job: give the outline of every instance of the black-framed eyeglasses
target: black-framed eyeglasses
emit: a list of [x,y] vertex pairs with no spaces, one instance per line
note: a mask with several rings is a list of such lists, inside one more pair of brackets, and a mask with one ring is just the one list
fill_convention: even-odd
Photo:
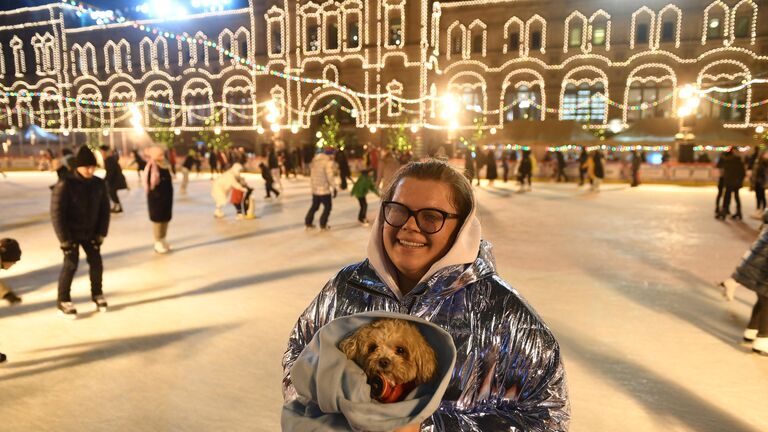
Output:
[[420,231],[427,234],[433,234],[439,232],[444,226],[446,219],[458,219],[459,215],[432,208],[426,208],[415,211],[400,203],[393,201],[384,201],[382,207],[384,221],[392,227],[399,228],[405,225],[409,219],[413,216]]

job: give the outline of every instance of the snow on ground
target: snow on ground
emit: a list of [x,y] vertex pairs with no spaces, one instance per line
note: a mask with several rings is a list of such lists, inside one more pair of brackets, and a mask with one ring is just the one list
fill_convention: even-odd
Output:
[[[114,217],[103,250],[105,292],[112,308],[107,314],[94,313],[89,300],[87,268],[83,254],[72,292],[82,317],[72,322],[55,314],[56,283],[62,257],[47,214],[53,173],[12,173],[0,182],[0,236],[16,237],[22,243],[23,261],[1,276],[25,299],[21,306],[0,305],[0,348],[11,360],[0,368],[0,430],[13,431],[278,431],[281,402],[281,358],[291,326],[322,285],[343,265],[363,259],[368,230],[356,224],[357,202],[343,192],[334,201],[330,233],[304,232],[302,220],[310,201],[307,180],[283,180],[285,194],[278,200],[264,201],[261,179],[248,177],[257,190],[257,221],[235,221],[230,207],[227,220],[214,220],[208,175],[193,179],[188,197],[177,196],[168,238],[176,251],[166,256],[155,255],[143,191],[138,188],[134,171],[125,173],[133,189],[121,193],[127,213]],[[723,301],[714,285],[729,274],[758,233],[756,220],[718,222],[713,217],[714,188],[647,185],[633,189],[617,184],[604,185],[602,193],[590,194],[572,184],[534,184],[534,193],[515,194],[510,183],[477,189],[484,236],[494,244],[500,274],[525,296],[553,330],[561,344],[569,382],[573,415],[571,431],[768,431],[768,358],[760,358],[739,342],[755,296],[744,289],[731,304]],[[754,198],[743,188],[745,214],[754,211]],[[379,206],[370,205],[371,217]]]

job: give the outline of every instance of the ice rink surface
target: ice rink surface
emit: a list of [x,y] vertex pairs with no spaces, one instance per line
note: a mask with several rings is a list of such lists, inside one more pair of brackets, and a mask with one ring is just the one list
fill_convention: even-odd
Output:
[[[48,215],[52,173],[10,173],[0,180],[0,236],[19,239],[23,252],[21,263],[0,275],[24,300],[14,308],[0,303],[0,348],[11,360],[0,367],[0,429],[4,431],[278,431],[281,408],[281,356],[294,321],[328,279],[343,266],[363,259],[369,231],[356,223],[357,201],[342,191],[334,202],[330,232],[305,233],[302,220],[311,200],[306,179],[282,180],[285,192],[279,200],[264,201],[261,178],[247,177],[256,188],[258,220],[236,221],[231,206],[224,220],[214,220],[209,176],[193,177],[188,196],[177,196],[168,238],[175,251],[165,256],[155,255],[143,191],[138,187],[135,172],[125,172],[132,190],[120,193],[127,213],[114,216],[104,247],[104,289],[112,310],[97,314],[89,301],[87,266],[83,254],[72,292],[81,317],[71,322],[55,314],[56,282],[62,258]],[[605,185],[601,194],[591,194],[573,184],[535,183],[533,193],[514,194],[512,184],[476,188],[484,238],[493,243],[500,275],[518,289],[551,327],[562,346],[572,404],[572,431],[702,431],[755,432],[768,430],[768,358],[755,355],[739,340],[756,295],[742,289],[733,303],[724,302],[714,285],[730,274],[757,234],[758,222],[745,216],[754,210],[754,196],[742,188],[745,222],[718,222],[713,217],[715,187]],[[371,219],[379,205],[368,206]]]

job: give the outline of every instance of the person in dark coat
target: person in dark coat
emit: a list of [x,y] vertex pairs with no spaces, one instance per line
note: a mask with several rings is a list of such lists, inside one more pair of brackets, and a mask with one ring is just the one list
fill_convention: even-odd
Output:
[[138,150],[133,150],[132,153],[134,157],[132,164],[135,164],[137,168],[137,173],[139,177],[139,184],[141,184],[141,174],[145,168],[146,166],[146,162],[141,156]]
[[725,298],[732,302],[737,287],[742,286],[755,292],[757,296],[757,300],[753,307],[749,322],[743,334],[743,339],[748,342],[752,342],[752,350],[764,356],[768,356],[768,211],[764,211],[763,216],[763,228],[758,238],[752,245],[749,252],[745,255],[741,263],[730,278],[720,283]]
[[128,189],[126,180],[122,172],[117,154],[107,145],[101,145],[100,150],[103,157],[106,174],[104,179],[108,189],[109,196],[113,204],[110,212],[117,213],[122,213],[123,209],[119,199],[118,192],[119,190]]
[[221,173],[221,170],[219,168],[219,161],[218,154],[217,150],[211,147],[209,150],[209,161],[211,176],[212,181],[215,173]]
[[586,148],[582,146],[581,148],[581,152],[578,159],[579,163],[579,186],[584,185],[587,172],[586,163],[589,156],[588,155]]
[[631,187],[636,187],[640,185],[639,173],[642,161],[641,156],[637,150],[632,152],[631,167]]
[[[19,244],[15,239],[8,238],[0,239],[0,270],[8,270],[20,260],[21,256],[21,250]],[[11,289],[0,280],[0,297],[9,302],[12,306],[21,303],[22,299],[15,294]],[[6,354],[0,353],[0,364],[7,360]]]
[[532,190],[532,179],[533,167],[532,162],[530,156],[530,150],[523,150],[522,157],[518,169],[518,180],[520,184],[519,192],[523,192],[527,189],[528,190]]
[[509,161],[510,155],[508,151],[504,151],[502,154],[501,158],[503,174],[503,180],[506,184],[507,180],[508,182],[510,170]]
[[486,154],[485,160],[486,170],[486,176],[489,182],[489,185],[493,185],[494,181],[498,178],[497,168],[495,156],[495,153],[493,149],[489,149]]
[[347,157],[343,149],[339,149],[336,153],[335,159],[337,163],[339,168],[340,182],[340,186],[341,190],[347,190],[347,180],[352,181],[351,175],[351,171]]
[[742,187],[746,174],[745,168],[742,160],[734,152],[732,148],[725,152],[722,159],[723,179],[725,190],[722,207],[717,218],[724,221],[728,213],[732,196],[735,197],[736,207],[736,211],[731,218],[737,220],[742,220],[741,204],[738,190]]
[[108,232],[110,217],[110,207],[105,181],[93,175],[97,164],[95,156],[87,146],[81,146],[75,158],[75,172],[57,183],[53,190],[50,209],[52,223],[64,255],[64,263],[59,277],[57,306],[60,312],[69,318],[76,318],[77,312],[71,300],[71,284],[79,263],[79,248],[82,247],[86,254],[89,267],[92,300],[100,311],[106,310],[107,305],[102,288],[102,279],[103,267],[100,248]]
[[168,253],[171,249],[166,239],[167,235],[168,225],[172,218],[173,194],[172,176],[169,163],[165,158],[164,150],[156,145],[147,149],[148,163],[142,174],[142,178],[147,194],[147,200],[150,220],[153,224],[154,238],[154,251],[160,254]]
[[265,198],[271,198],[271,193],[274,193],[276,198],[280,196],[280,192],[275,189],[273,185],[274,184],[274,180],[270,169],[264,162],[260,162],[259,166],[261,171],[262,177],[265,182],[265,186],[266,194]]
[[565,157],[562,151],[555,151],[556,159],[556,170],[557,168],[556,177],[556,182],[562,182],[560,181],[568,182],[569,180],[565,172],[566,164]]
[[[476,165],[474,156],[472,151],[468,147],[465,152],[465,172],[464,170],[465,175],[471,183],[476,176]],[[479,178],[478,183],[479,185]]]
[[281,173],[279,161],[274,145],[269,150],[267,157],[268,162],[267,162],[272,174],[273,179],[278,185],[281,191],[282,190]]
[[752,166],[751,184],[756,196],[756,212],[750,216],[756,219],[760,219],[764,210],[766,209],[766,194],[765,189],[768,182],[768,150],[764,150],[754,162]]
[[197,158],[196,151],[193,149],[189,149],[187,154],[182,165],[182,182],[180,188],[180,192],[183,196],[186,194],[189,181],[189,175],[191,171],[196,164],[199,164],[199,160]]

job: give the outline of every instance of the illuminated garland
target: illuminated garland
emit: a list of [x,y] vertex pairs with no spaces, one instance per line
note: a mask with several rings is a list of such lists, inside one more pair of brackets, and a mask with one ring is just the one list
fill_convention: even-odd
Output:
[[[670,146],[647,146],[637,145],[633,146],[621,145],[617,146],[597,145],[595,146],[583,147],[585,150],[590,151],[599,149],[604,150],[609,150],[613,152],[629,152],[638,150],[642,151],[657,152],[670,150]],[[559,151],[564,152],[577,150],[580,151],[583,146],[571,145],[563,145],[559,146],[548,146],[546,149],[553,152]]]
[[712,146],[706,145],[708,146],[697,145],[699,146],[694,146],[693,151],[698,152],[705,151],[709,151],[724,152],[733,149],[735,149],[740,152],[746,152],[752,149],[750,146],[740,146],[736,147],[732,146]]

